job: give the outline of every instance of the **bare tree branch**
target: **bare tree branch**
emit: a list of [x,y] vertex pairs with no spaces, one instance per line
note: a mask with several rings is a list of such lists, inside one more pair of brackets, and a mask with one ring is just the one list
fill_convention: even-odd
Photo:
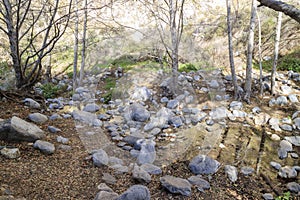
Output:
[[258,6],[265,6],[270,8],[276,11],[282,12],[298,22],[299,24],[300,22],[300,10],[292,5],[289,4],[281,1],[273,0],[257,0],[262,4]]

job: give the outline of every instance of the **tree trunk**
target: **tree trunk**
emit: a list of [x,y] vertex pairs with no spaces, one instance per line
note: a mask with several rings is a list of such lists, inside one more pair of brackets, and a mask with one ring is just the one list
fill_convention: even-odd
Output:
[[46,67],[46,72],[45,76],[47,77],[47,82],[51,82],[52,76],[52,68],[51,63],[52,57],[51,52],[48,57],[46,66],[47,68]]
[[171,47],[172,49],[171,54],[172,66],[172,70],[176,72],[178,71],[178,36],[176,22],[176,8],[174,4],[173,0],[170,0],[169,3],[170,26],[171,42]]
[[236,75],[235,70],[234,59],[233,54],[232,37],[232,33],[231,16],[231,0],[226,0],[227,6],[227,23],[228,37],[229,55],[230,65],[232,80],[233,85],[234,89],[234,99],[237,100],[238,98],[238,88]]
[[79,82],[79,86],[81,86],[84,75],[85,64],[86,48],[86,40],[87,24],[87,7],[88,3],[87,0],[84,0],[84,16],[83,33],[82,43],[81,60],[82,58],[81,62],[80,75]]
[[250,103],[250,99],[252,90],[251,91],[252,83],[252,63],[253,57],[254,39],[255,22],[256,18],[256,11],[257,7],[256,0],[252,0],[251,16],[250,20],[250,24],[248,40],[247,55],[246,77],[245,86],[245,93],[244,100],[248,103]]
[[282,16],[282,12],[279,12],[278,15],[276,31],[275,45],[274,54],[274,59],[273,66],[271,74],[271,94],[274,95],[275,93],[275,81],[276,71],[278,60],[279,45],[280,41],[281,28]]
[[257,0],[262,4],[259,6],[265,6],[270,8],[276,11],[282,12],[298,22],[299,24],[300,22],[300,10],[295,7],[294,6],[281,1],[273,0]]
[[260,77],[259,82],[260,92],[260,96],[263,96],[263,90],[262,75],[263,77],[262,72],[262,57],[261,42],[261,23],[259,13],[256,9],[256,11],[258,22],[258,34],[259,42],[258,46],[259,60]]
[[5,14],[4,18],[6,19],[7,32],[6,33],[8,37],[10,45],[10,53],[12,58],[13,66],[15,73],[16,81],[16,85],[18,88],[22,86],[24,82],[24,76],[22,72],[21,66],[21,62],[18,45],[18,35],[17,31],[19,31],[14,28],[13,16],[11,4],[8,0],[5,0],[3,1],[5,9]]
[[76,6],[75,15],[75,24],[74,41],[74,49],[73,72],[73,90],[74,92],[77,86],[77,72],[78,56],[78,28],[79,24],[78,7],[78,0],[75,0],[75,8]]

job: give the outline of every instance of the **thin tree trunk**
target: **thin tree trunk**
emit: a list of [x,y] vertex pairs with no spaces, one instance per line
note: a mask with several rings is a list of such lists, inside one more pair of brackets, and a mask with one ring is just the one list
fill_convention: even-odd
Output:
[[51,82],[52,76],[52,71],[51,73],[52,69],[51,62],[52,57],[51,53],[49,53],[47,61],[47,65],[46,74],[45,74],[47,78],[47,82]]
[[228,0],[226,1],[227,5],[227,24],[228,36],[229,54],[230,65],[232,80],[233,85],[234,89],[234,99],[237,100],[238,98],[238,88],[236,75],[235,70],[234,59],[233,54],[232,37],[232,33],[231,16],[231,0]]
[[247,56],[246,76],[245,87],[245,95],[244,100],[248,103],[250,103],[250,99],[252,90],[251,91],[252,83],[252,63],[253,57],[254,39],[254,33],[255,27],[256,13],[257,5],[256,0],[252,0],[251,17],[250,22],[249,35],[248,39]]
[[74,53],[73,70],[73,90],[74,92],[77,86],[77,72],[78,56],[78,26],[79,22],[78,9],[78,0],[75,0],[75,5],[76,9],[75,14],[75,24],[74,41]]
[[276,31],[275,45],[274,54],[274,59],[273,66],[271,74],[271,94],[274,95],[275,91],[275,81],[276,71],[278,60],[279,45],[280,41],[281,28],[282,16],[282,12],[279,12],[278,15]]
[[11,55],[13,64],[13,66],[15,73],[16,81],[16,85],[18,88],[22,86],[24,82],[24,76],[22,72],[21,65],[21,61],[18,46],[18,39],[17,35],[18,35],[17,30],[14,28],[12,16],[13,16],[11,4],[8,0],[4,0],[3,3],[4,3],[5,11],[5,17],[6,21],[7,31],[6,33],[9,39]]
[[86,48],[86,41],[87,25],[87,4],[88,4],[87,0],[84,0],[84,16],[83,33],[82,43],[81,60],[82,58],[81,62],[80,75],[79,82],[79,86],[81,86],[84,75],[85,64]]
[[[175,5],[174,4],[173,0],[170,0],[169,10],[170,14],[170,24],[171,40],[171,44],[172,50],[171,54],[172,64],[172,70],[175,72],[179,71],[178,70],[178,36],[176,26],[176,11],[177,9]],[[175,4],[177,4],[176,2]]]
[[261,42],[261,23],[259,13],[256,9],[256,11],[258,22],[258,30],[259,42],[258,46],[259,60],[260,77],[259,81],[260,91],[260,96],[263,96],[263,90],[262,75],[263,77],[262,72],[262,57]]

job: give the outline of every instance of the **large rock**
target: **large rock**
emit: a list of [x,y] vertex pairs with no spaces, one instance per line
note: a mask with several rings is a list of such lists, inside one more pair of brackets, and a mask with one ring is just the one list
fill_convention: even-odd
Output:
[[150,117],[150,113],[145,107],[138,103],[133,103],[135,104],[130,105],[128,109],[125,117],[127,121],[133,120],[134,121],[143,122],[147,121]]
[[220,165],[221,164],[217,161],[205,155],[199,155],[195,157],[194,157],[190,163],[189,162],[189,166],[188,166],[192,173],[197,175],[200,174],[214,174],[218,169]]
[[281,106],[289,104],[288,103],[288,101],[286,96],[279,96],[276,100],[276,104]]
[[142,168],[135,164],[134,168],[132,172],[132,177],[136,180],[142,183],[150,183],[151,181],[151,177],[149,173],[147,172]]
[[232,101],[229,106],[230,108],[230,110],[240,110],[244,107],[243,106],[242,102],[238,101]]
[[168,123],[172,117],[176,116],[175,115],[172,111],[172,110],[165,107],[163,107],[156,113],[156,117],[151,118],[150,122],[145,125],[144,129],[145,131],[149,131],[155,128],[164,128],[169,125],[168,124]]
[[143,86],[144,87],[137,87],[135,88],[133,93],[130,98],[136,101],[146,101],[151,99],[152,93],[147,87]]
[[5,140],[27,141],[32,142],[41,139],[45,137],[44,130],[43,132],[40,128],[33,124],[25,121],[17,117],[13,117],[9,120],[8,120],[0,122],[0,139]]
[[259,113],[258,115],[254,116],[254,121],[255,125],[261,126],[267,124],[268,120],[269,122],[270,116],[270,115],[266,113]]
[[227,108],[223,107],[218,107],[214,109],[208,114],[211,116],[212,120],[221,120],[226,118],[227,116],[228,111]]
[[300,130],[300,117],[298,117],[293,120],[293,121],[298,130]]
[[74,119],[87,124],[98,127],[101,126],[102,126],[102,122],[99,120],[95,114],[89,112],[77,110],[74,110],[72,114]]
[[170,100],[167,104],[167,108],[172,109],[174,109],[178,107],[179,105],[179,101],[176,99],[172,99],[174,100]]
[[285,140],[289,142],[295,146],[298,146],[299,148],[300,144],[300,136],[288,136],[283,138],[285,139]]
[[196,175],[198,176],[192,176],[188,178],[188,180],[192,185],[196,185],[196,186],[199,191],[204,192],[204,190],[210,189],[210,185],[208,181],[204,180],[201,175]]
[[148,163],[144,163],[146,164],[141,165],[141,168],[150,174],[154,174],[158,175],[156,174],[161,174],[162,172],[161,168],[152,164]]
[[27,99],[23,100],[24,104],[29,107],[32,108],[36,109],[40,109],[41,107],[41,105],[37,102],[34,100],[30,98],[25,98]]
[[99,192],[98,192],[94,200],[113,200],[117,198],[118,198],[118,194],[114,192],[106,191],[101,191]]
[[109,159],[107,154],[104,150],[100,149],[98,150],[92,155],[92,159],[95,166],[100,167],[106,165],[108,165]]
[[285,167],[281,167],[279,170],[278,175],[282,178],[286,178],[290,179],[298,177],[297,176],[297,172],[295,168],[293,167],[287,166],[283,166]]
[[160,181],[163,187],[164,187],[170,192],[176,194],[181,194],[185,196],[190,196],[191,194],[191,189],[192,185],[185,179],[175,177],[167,175],[160,178]]
[[37,140],[33,145],[34,148],[39,149],[42,153],[47,154],[53,154],[55,150],[55,146],[51,143],[46,141],[41,140]]
[[140,185],[133,185],[116,199],[117,200],[150,200],[151,198],[150,192],[148,188],[146,186]]
[[144,140],[141,145],[141,149],[139,154],[137,158],[138,165],[139,164],[152,163],[154,162],[156,158],[156,154],[155,145],[156,143],[152,140]]
[[87,104],[83,109],[83,111],[89,112],[93,113],[99,111],[100,110],[100,106],[94,103],[90,103],[92,104]]
[[48,118],[47,116],[40,113],[31,113],[33,114],[29,114],[28,118],[32,121],[36,123],[41,124],[45,123],[48,119]]
[[299,195],[300,189],[300,184],[299,184],[295,182],[291,182],[287,184],[287,187],[289,190],[290,191],[297,194],[298,193]]
[[290,153],[293,149],[292,145],[289,141],[285,140],[283,140],[280,142],[280,146],[278,150],[278,155],[280,159],[283,159],[287,157],[289,151]]
[[296,94],[291,94],[288,96],[289,100],[293,103],[295,103],[299,102],[298,98]]
[[236,167],[234,166],[229,165],[225,165],[225,172],[230,180],[232,182],[236,182],[238,178],[238,172]]
[[20,156],[20,152],[18,148],[3,148],[2,150],[1,148],[0,154],[9,159],[14,159],[19,157]]

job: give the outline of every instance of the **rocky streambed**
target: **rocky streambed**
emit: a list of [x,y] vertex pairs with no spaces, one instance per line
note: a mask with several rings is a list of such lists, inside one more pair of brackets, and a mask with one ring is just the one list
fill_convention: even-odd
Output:
[[[115,173],[128,174],[139,184],[131,186],[122,194],[116,193],[112,187],[102,184],[95,199],[150,199],[151,195],[147,186],[152,180],[152,176],[159,176],[161,186],[171,193],[186,196],[192,196],[192,188],[196,187],[200,193],[210,189],[210,176],[222,169],[230,181],[234,183],[242,176],[248,176],[254,173],[261,174],[271,180],[271,184],[277,182],[278,178],[286,182],[285,188],[295,196],[299,195],[299,162],[300,128],[299,91],[297,73],[290,72],[279,76],[280,80],[278,96],[266,98],[248,105],[240,101],[233,101],[231,95],[232,89],[230,76],[224,76],[220,70],[191,72],[179,74],[175,76],[161,71],[132,71],[118,78],[116,87],[112,93],[112,100],[107,104],[103,104],[98,82],[114,75],[105,70],[97,75],[89,75],[85,78],[83,86],[76,89],[71,99],[62,98],[50,99],[46,102],[51,115],[47,116],[39,112],[32,113],[27,117],[33,123],[23,122],[20,118],[4,119],[0,123],[1,140],[9,139],[13,132],[14,139],[32,141],[33,147],[39,149],[43,154],[56,154],[56,148],[72,148],[67,138],[59,135],[60,130],[52,126],[47,127],[49,132],[58,133],[57,140],[59,147],[54,145],[49,141],[44,141],[43,133],[37,137],[33,131],[37,129],[32,123],[41,124],[48,120],[59,120],[63,118],[74,118],[76,132],[85,148],[90,155],[87,159],[97,167],[110,167]],[[187,161],[187,166],[190,171],[190,177],[185,178],[176,176],[162,174],[162,169],[181,160]],[[5,157],[13,159],[18,157],[18,150],[4,147],[1,152]],[[39,109],[40,105],[32,99],[25,99],[24,104],[33,109]],[[276,188],[272,186],[273,194],[263,193],[262,198],[269,199],[276,194]],[[114,177],[110,173],[103,181],[109,185]],[[58,83],[71,86],[70,80],[64,78]],[[267,79],[264,88],[268,90]],[[25,131],[20,130],[26,125]],[[23,124],[21,128],[17,126]]]

